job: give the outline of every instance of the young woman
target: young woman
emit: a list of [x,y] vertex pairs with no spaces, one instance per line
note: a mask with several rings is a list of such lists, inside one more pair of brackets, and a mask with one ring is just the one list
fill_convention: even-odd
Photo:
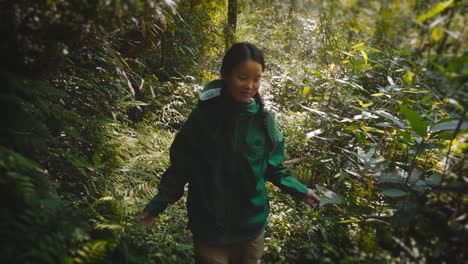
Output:
[[265,64],[262,52],[250,43],[239,43],[232,46],[226,53],[222,63],[221,72],[222,79],[210,82],[204,88],[198,104],[176,136],[170,150],[171,166],[166,170],[158,187],[158,194],[146,205],[140,222],[146,226],[170,204],[175,202],[183,195],[185,183],[188,183],[187,207],[189,220],[189,227],[193,234],[195,255],[197,263],[258,263],[263,253],[263,233],[266,226],[269,209],[268,195],[264,180],[269,180],[285,192],[313,206],[320,200],[316,194],[290,175],[289,171],[283,164],[285,157],[284,138],[276,126],[271,114],[265,110],[263,101],[258,91],[260,87]]

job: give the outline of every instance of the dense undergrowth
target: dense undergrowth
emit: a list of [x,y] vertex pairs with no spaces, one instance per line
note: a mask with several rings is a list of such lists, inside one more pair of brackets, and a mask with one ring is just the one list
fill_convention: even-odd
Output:
[[[264,263],[463,263],[467,258],[467,184],[466,60],[463,1],[292,1],[241,1],[236,36],[239,41],[252,41],[264,50],[267,62],[262,92],[286,137],[289,167],[295,176],[321,193],[322,201],[319,209],[311,209],[287,196],[269,183],[271,210],[265,241]],[[158,217],[152,228],[143,228],[138,222],[142,208],[155,192],[161,175],[168,165],[168,149],[177,130],[195,105],[202,85],[216,76],[225,45],[226,3],[212,1],[117,1],[112,6],[107,0],[84,4],[66,0],[30,4],[29,1],[5,1],[3,29],[6,33],[1,46],[9,61],[1,63],[0,84],[0,105],[2,116],[0,134],[0,181],[2,208],[0,216],[1,260],[6,263],[193,263],[192,245],[183,198]]]

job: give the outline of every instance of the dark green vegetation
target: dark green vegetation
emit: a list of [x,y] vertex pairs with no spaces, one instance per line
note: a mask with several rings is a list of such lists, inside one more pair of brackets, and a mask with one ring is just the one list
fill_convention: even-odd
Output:
[[[274,1],[270,0],[242,1],[228,9],[228,1],[182,0],[178,2],[153,0],[89,1],[58,0],[30,1],[0,1],[2,23],[0,89],[1,126],[0,131],[0,183],[2,203],[0,218],[1,263],[192,263],[192,251],[183,198],[158,218],[153,228],[145,229],[138,224],[141,209],[155,192],[160,176],[168,164],[168,148],[174,135],[196,102],[201,84],[215,78],[225,46],[234,39],[250,41],[263,48],[268,62],[263,89],[287,139],[290,168],[296,177],[321,192],[323,205],[317,210],[308,209],[270,186],[272,211],[266,236],[265,263],[462,263],[468,259],[467,180],[467,96],[466,7],[462,1],[313,1]],[[228,15],[236,7],[239,16]]]

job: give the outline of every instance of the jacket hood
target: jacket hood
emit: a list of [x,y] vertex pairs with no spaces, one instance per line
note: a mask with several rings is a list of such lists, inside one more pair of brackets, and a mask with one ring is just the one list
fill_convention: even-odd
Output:
[[200,99],[200,101],[206,101],[219,96],[221,95],[221,91],[225,84],[224,85],[224,80],[220,79],[218,79],[210,82],[204,86],[203,90],[199,97]]
[[220,79],[215,80],[211,81],[205,85],[202,91],[203,92],[205,92],[214,89],[220,88],[220,89],[224,87],[224,80]]

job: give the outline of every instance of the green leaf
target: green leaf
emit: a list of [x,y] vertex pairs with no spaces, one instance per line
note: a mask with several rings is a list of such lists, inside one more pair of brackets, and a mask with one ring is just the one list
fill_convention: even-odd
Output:
[[386,189],[382,191],[382,194],[386,196],[393,197],[401,197],[407,195],[407,192],[404,191],[399,189]]
[[417,134],[423,137],[427,135],[428,126],[429,126],[424,120],[418,113],[411,109],[406,105],[402,104],[404,105],[400,105],[400,109],[405,116],[409,121],[410,122],[413,129]]
[[131,71],[131,69],[129,65],[125,59],[121,56],[119,54],[118,58],[119,57],[122,63],[126,66],[129,71]]
[[358,223],[362,221],[360,219],[352,218],[350,219],[348,219],[335,222],[335,223],[340,224]]
[[431,35],[434,41],[439,42],[437,41],[441,40],[444,34],[444,29],[441,27],[436,27],[431,30]]
[[324,196],[320,197],[320,206],[322,206],[328,204],[340,204],[342,203],[342,199],[339,195],[332,191],[327,189],[324,187],[317,184],[315,186],[318,191]]
[[405,73],[405,74],[404,78],[406,83],[409,84],[411,84],[413,81],[413,73],[411,71],[407,70]]
[[433,98],[433,95],[429,94],[425,96],[419,101],[422,102],[423,102],[423,103]]
[[400,184],[404,183],[404,179],[401,175],[393,173],[382,173],[378,178],[379,182],[382,183],[393,183]]
[[373,102],[367,103],[365,103],[360,100],[358,100],[359,105],[365,108],[369,108],[368,107],[373,105],[374,103]]
[[101,160],[100,153],[99,151],[95,151],[92,157],[93,165],[97,167],[101,165],[102,161]]
[[361,43],[356,44],[351,47],[353,49],[363,49],[365,47],[365,43],[361,42]]
[[322,132],[323,134],[323,130],[322,129],[318,129],[316,130],[315,130],[306,134],[306,138],[309,138],[307,139],[314,137],[315,137],[321,134]]
[[305,96],[309,94],[311,90],[311,87],[309,86],[305,86],[303,89],[303,95]]
[[368,57],[367,53],[363,50],[361,48],[360,52],[363,58],[364,58],[365,64],[369,63],[368,62]]
[[456,110],[457,108],[460,112],[464,112],[464,107],[456,100],[452,98],[449,98],[448,101],[448,103],[456,107]]
[[386,94],[382,93],[375,93],[370,95],[373,97],[378,97],[385,96],[389,98],[390,98],[390,96]]
[[405,125],[396,117],[391,114],[386,112],[387,111],[381,110],[376,110],[374,113],[380,116],[388,119],[392,121],[400,127],[400,128],[405,129]]
[[[432,133],[442,131],[452,131],[456,130],[457,127],[459,122],[458,120],[451,120],[453,121],[448,121],[440,123],[435,125],[430,128],[430,133]],[[468,122],[462,122],[460,129],[461,130],[468,130]]]
[[428,11],[427,13],[419,15],[417,18],[417,23],[420,24],[433,17],[442,12],[451,5],[453,4],[453,0],[448,0],[450,1],[445,1],[437,4]]
[[427,184],[431,186],[435,186],[439,185],[442,181],[442,176],[439,174],[435,173],[433,174],[426,179]]

